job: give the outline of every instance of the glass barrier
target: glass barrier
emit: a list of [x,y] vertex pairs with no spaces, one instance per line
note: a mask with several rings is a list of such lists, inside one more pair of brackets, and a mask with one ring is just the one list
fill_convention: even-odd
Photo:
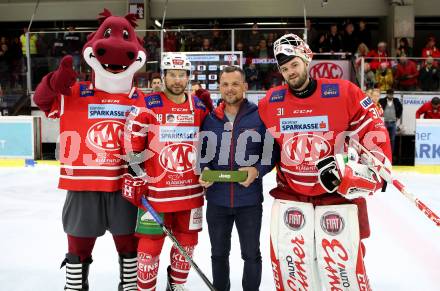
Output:
[[365,90],[373,88],[378,88],[382,91],[386,91],[390,89],[407,92],[420,91],[425,91],[430,92],[439,90],[440,74],[439,68],[440,58],[409,58],[404,56],[402,57],[357,57],[354,62],[356,70],[356,74],[360,84],[361,88]]
[[[282,35],[286,33],[294,33],[304,37],[304,28],[259,28],[255,29],[191,29],[157,30],[138,30],[139,35],[143,38],[147,57],[146,65],[135,74],[135,85],[146,89],[150,88],[150,77],[160,74],[160,61],[161,51],[177,51],[188,52],[237,51],[242,52],[243,57],[241,61],[250,90],[265,90],[271,87],[282,84],[283,79],[278,70],[273,54],[273,42]],[[73,31],[39,32],[29,33],[29,58],[26,57],[26,37],[17,37],[13,61],[0,62],[0,94],[20,90],[25,93],[34,91],[36,86],[47,73],[56,69],[62,57],[68,54],[73,56],[73,65],[78,74],[78,80],[91,80],[91,70],[81,56],[82,49],[87,40],[87,36],[91,31]],[[354,70],[355,63],[351,63],[351,55],[340,53],[328,54],[314,54],[314,62],[311,67],[311,72],[314,77],[343,78],[356,81],[357,71]],[[14,47],[11,43],[11,52]]]

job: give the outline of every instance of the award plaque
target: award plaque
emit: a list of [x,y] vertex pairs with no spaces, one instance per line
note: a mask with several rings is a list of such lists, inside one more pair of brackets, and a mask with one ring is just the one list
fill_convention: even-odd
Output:
[[226,171],[220,170],[204,170],[202,173],[202,180],[209,182],[242,182],[246,180],[247,178],[247,171],[232,171],[224,170]]

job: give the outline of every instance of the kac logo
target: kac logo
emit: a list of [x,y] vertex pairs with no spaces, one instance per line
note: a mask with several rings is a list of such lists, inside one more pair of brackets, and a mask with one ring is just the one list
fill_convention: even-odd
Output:
[[323,137],[318,135],[310,134],[299,134],[289,139],[283,146],[283,151],[289,159],[292,162],[296,165],[304,164],[305,163],[309,165],[314,165],[316,161],[317,161],[327,156],[331,153],[332,148],[329,142]]
[[318,63],[313,65],[310,69],[310,74],[313,79],[320,78],[339,79],[343,77],[343,69],[338,65],[334,63],[328,62],[320,62]]
[[88,130],[87,135],[87,139],[90,144],[95,147],[101,150],[108,151],[115,151],[121,148],[120,140],[122,136],[124,127],[124,123],[117,121],[102,121],[95,124]]
[[162,149],[159,155],[159,162],[163,169],[169,172],[176,173],[184,173],[190,171],[194,169],[196,165],[196,155],[197,153],[195,148],[193,145],[185,143],[175,143],[169,145]]

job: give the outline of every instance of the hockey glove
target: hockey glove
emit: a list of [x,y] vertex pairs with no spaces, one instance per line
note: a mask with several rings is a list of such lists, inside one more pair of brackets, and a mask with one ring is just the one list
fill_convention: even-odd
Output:
[[147,192],[147,182],[143,179],[139,177],[135,177],[132,175],[128,173],[127,173],[123,175],[123,181],[122,196],[134,205],[140,208],[143,208],[141,200],[142,196],[146,194]]
[[68,56],[63,57],[61,61],[57,70],[52,73],[49,80],[49,84],[51,89],[58,94],[71,95],[71,86],[73,86],[76,80],[77,74],[72,68],[73,59],[71,55],[66,55]]
[[318,178],[321,185],[327,192],[332,192],[336,191],[348,199],[353,199],[361,197],[365,197],[371,195],[381,187],[381,179],[376,171],[368,165],[358,163],[359,158],[353,149],[349,149],[347,156],[339,154],[329,157],[327,157],[317,162],[318,174]]

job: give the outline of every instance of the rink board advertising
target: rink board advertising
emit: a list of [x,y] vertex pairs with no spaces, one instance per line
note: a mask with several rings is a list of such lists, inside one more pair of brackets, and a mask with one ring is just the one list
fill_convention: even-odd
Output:
[[0,158],[11,158],[34,159],[40,158],[41,147],[40,130],[41,119],[39,117],[25,116],[0,117]]
[[415,163],[417,165],[440,165],[440,120],[432,119],[417,119],[416,124],[416,140],[415,147],[416,145],[415,154],[416,152]]

